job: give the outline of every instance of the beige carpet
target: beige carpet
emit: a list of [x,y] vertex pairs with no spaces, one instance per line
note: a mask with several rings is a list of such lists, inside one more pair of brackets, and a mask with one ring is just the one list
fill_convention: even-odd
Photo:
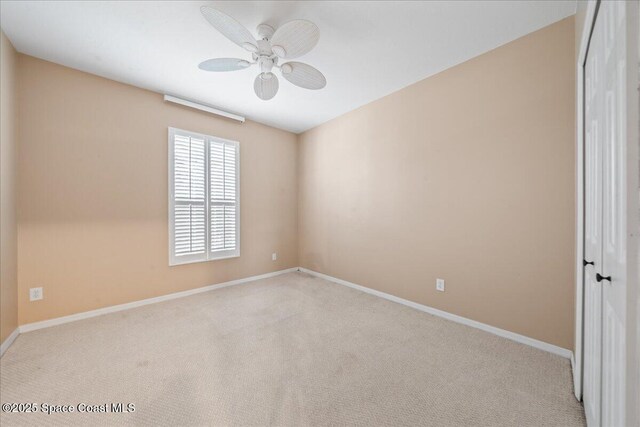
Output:
[[1,403],[98,404],[117,402],[136,404],[134,413],[1,414],[1,426],[20,425],[281,425],[302,426],[306,425],[561,426],[585,425],[583,410],[573,395],[569,360],[471,328],[450,322],[367,294],[300,273],[293,273],[20,335],[1,360]]

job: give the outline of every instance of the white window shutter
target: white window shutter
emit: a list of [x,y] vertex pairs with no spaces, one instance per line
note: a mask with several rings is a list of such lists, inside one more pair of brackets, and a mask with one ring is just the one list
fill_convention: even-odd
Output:
[[[200,206],[192,204],[187,205],[181,204],[176,204],[175,209],[175,235],[174,239],[175,245],[175,256],[179,257],[187,255],[196,255],[205,253],[205,240],[206,236],[205,225],[205,217],[204,206]],[[203,259],[205,257],[197,257]]]
[[235,142],[170,128],[169,133],[169,205],[170,265],[239,256],[239,160],[239,144]]
[[237,197],[238,187],[238,154],[238,143],[216,139],[210,139],[209,144],[210,160],[209,165],[210,189],[210,257],[219,257],[235,256],[239,254],[238,224],[239,214]]

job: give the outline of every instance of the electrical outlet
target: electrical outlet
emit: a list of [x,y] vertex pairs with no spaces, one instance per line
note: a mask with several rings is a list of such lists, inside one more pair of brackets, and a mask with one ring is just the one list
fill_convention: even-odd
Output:
[[445,280],[443,279],[436,279],[436,290],[439,291],[444,292],[445,290]]
[[43,298],[43,289],[42,287],[38,287],[36,288],[30,288],[30,292],[29,293],[30,297],[30,301],[35,301],[44,299]]
[[272,253],[272,261],[276,261],[277,259],[277,253],[273,252],[275,253]]

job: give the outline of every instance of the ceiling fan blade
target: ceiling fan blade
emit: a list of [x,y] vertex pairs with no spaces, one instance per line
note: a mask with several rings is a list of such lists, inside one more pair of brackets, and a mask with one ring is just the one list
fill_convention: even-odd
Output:
[[314,23],[304,20],[294,20],[286,23],[277,29],[270,41],[274,53],[280,57],[287,59],[299,57],[308,52],[318,43],[320,35],[318,27]]
[[197,66],[201,69],[205,71],[222,72],[240,70],[248,67],[252,64],[245,60],[234,58],[218,58],[214,59],[211,59],[204,61]]
[[269,100],[273,98],[276,94],[278,90],[279,86],[278,80],[274,73],[269,72],[267,73],[262,73],[257,76],[254,82],[254,90],[256,94],[260,99],[265,100]]
[[202,14],[211,25],[230,40],[249,51],[254,52],[258,50],[256,40],[246,28],[233,18],[209,6],[202,6],[200,9]]
[[326,78],[322,73],[313,67],[307,64],[299,62],[288,62],[281,65],[281,69],[283,77],[295,85],[303,88],[315,90],[321,89],[326,86]]

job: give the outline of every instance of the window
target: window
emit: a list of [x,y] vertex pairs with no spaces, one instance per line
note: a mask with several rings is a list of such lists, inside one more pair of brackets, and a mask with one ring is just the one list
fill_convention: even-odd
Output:
[[239,143],[173,128],[169,128],[169,231],[170,245],[169,264],[174,265],[233,257],[239,256],[239,213]]

